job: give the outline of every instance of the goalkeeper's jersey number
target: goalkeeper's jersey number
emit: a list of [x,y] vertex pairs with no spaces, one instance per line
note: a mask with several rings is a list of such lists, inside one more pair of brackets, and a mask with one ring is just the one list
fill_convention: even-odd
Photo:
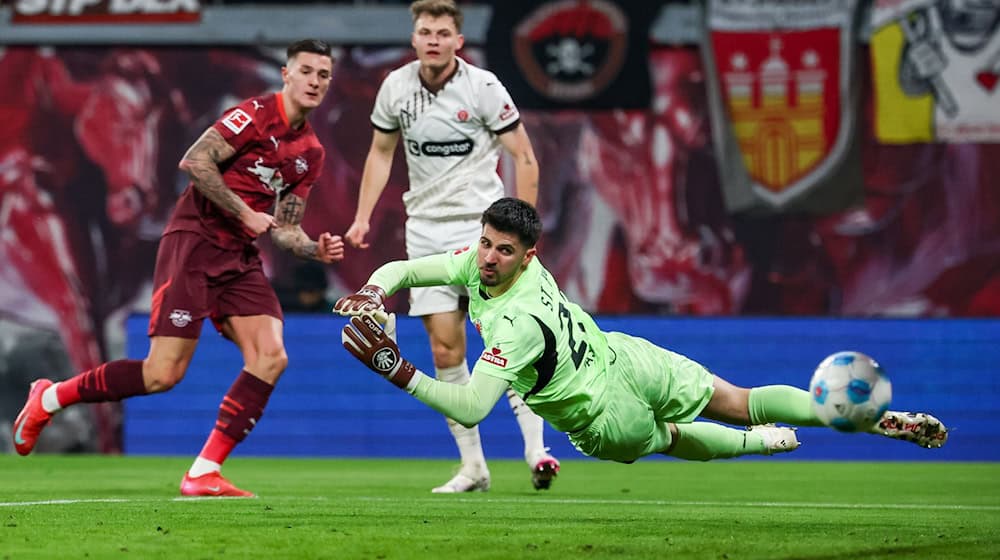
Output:
[[[538,377],[533,387],[523,397],[526,399],[544,389],[552,380],[558,366],[558,352],[556,348],[556,336],[545,324],[540,318],[533,316],[541,329],[545,343],[545,349],[542,355],[535,364]],[[559,308],[560,328],[566,330],[571,359],[576,370],[580,368],[586,358],[589,347],[586,340],[580,340],[578,344],[574,334],[575,330],[570,310],[560,301]],[[576,325],[582,333],[584,329],[583,324],[578,322]]]

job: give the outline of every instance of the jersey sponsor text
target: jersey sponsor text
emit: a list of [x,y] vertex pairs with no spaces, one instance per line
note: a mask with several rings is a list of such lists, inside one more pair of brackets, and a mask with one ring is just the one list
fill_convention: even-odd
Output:
[[499,367],[504,368],[507,366],[508,361],[505,357],[493,354],[490,350],[485,350],[482,354],[480,359],[485,362],[490,363]]
[[467,140],[443,142],[424,142],[420,147],[422,155],[443,157],[454,156],[463,156],[468,155],[473,150],[474,144],[471,140]]

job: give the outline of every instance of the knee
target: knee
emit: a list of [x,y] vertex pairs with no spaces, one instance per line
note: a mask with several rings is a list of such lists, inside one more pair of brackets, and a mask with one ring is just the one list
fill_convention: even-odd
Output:
[[432,343],[431,348],[434,363],[436,367],[443,368],[452,367],[458,365],[465,359],[464,348],[459,348],[455,346],[439,343]]
[[255,362],[252,366],[253,373],[266,381],[273,382],[277,380],[287,367],[288,363],[288,356],[283,346],[277,346],[276,347],[263,350],[257,352]]
[[707,406],[703,411],[702,415],[710,419],[717,420],[732,424],[745,425],[750,425],[749,402],[749,389],[734,386],[727,383],[716,383],[714,393]]
[[143,364],[143,376],[145,387],[149,393],[155,393],[168,391],[178,384],[183,378],[186,372],[186,362],[160,359],[146,359]]

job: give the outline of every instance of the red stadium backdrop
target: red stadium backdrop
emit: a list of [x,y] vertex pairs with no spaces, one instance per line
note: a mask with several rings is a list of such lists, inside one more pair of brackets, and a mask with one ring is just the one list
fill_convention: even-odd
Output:
[[[545,224],[541,256],[569,296],[596,313],[723,315],[946,316],[1000,316],[1000,188],[1000,144],[880,144],[874,141],[871,86],[863,87],[861,140],[865,199],[861,206],[831,214],[728,215],[713,154],[702,63],[696,48],[659,46],[651,51],[652,104],[649,110],[522,112],[543,171],[539,205]],[[13,355],[19,340],[39,340],[39,333],[52,333],[50,347],[43,349],[61,378],[121,354],[122,319],[131,309],[146,307],[157,240],[168,213],[186,181],[176,169],[183,151],[223,110],[241,99],[280,87],[281,52],[243,48],[66,48],[6,47],[0,51],[0,120],[5,126],[0,141],[0,329],[6,342],[0,349],[4,371],[37,375],[38,363]],[[304,226],[309,233],[346,231],[353,216],[360,176],[370,139],[369,115],[378,84],[388,71],[410,58],[410,49],[351,49],[341,51],[328,99],[311,120],[327,151],[326,170],[310,198]],[[372,249],[348,252],[345,262],[328,270],[334,292],[356,289],[379,264],[404,256],[402,195],[407,180],[400,153],[388,187],[373,216]],[[104,406],[93,410],[100,451],[117,451],[116,407]],[[293,261],[265,247],[269,272],[278,284],[289,280]],[[0,419],[13,417],[23,398],[23,380],[16,380],[0,412]],[[391,301],[396,311],[406,309],[405,297]]]

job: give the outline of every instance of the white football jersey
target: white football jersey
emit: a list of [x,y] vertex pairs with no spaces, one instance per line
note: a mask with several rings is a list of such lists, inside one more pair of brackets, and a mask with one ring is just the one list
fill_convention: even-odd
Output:
[[401,131],[410,182],[409,189],[402,197],[408,216],[429,219],[452,218],[478,218],[491,203],[504,196],[504,186],[496,171],[501,146],[497,134],[519,123],[519,113],[506,89],[493,73],[470,64],[459,58],[455,75],[434,95],[424,88],[418,74],[420,61],[413,61],[391,72],[380,86],[371,117],[372,125],[384,132]]

